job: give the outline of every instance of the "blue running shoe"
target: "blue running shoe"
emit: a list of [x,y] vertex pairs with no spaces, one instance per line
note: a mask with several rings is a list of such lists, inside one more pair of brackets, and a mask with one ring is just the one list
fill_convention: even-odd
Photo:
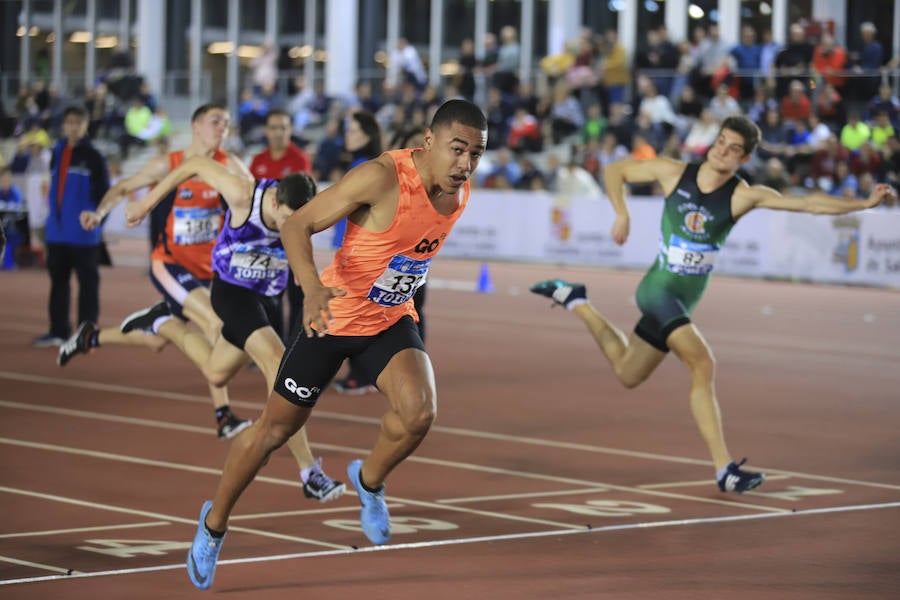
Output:
[[753,472],[739,468],[748,460],[744,457],[739,463],[731,462],[724,468],[717,479],[718,485],[721,491],[726,492],[733,491],[738,493],[742,493],[753,489],[760,485],[765,479],[765,474]]
[[216,538],[209,533],[205,524],[207,515],[212,507],[212,501],[208,501],[203,504],[200,514],[197,532],[187,558],[187,571],[192,582],[198,589],[208,589],[212,585],[218,557],[224,537]]
[[557,304],[562,306],[567,309],[570,309],[577,304],[586,302],[586,288],[584,284],[578,283],[572,283],[557,279],[551,279],[534,284],[530,288],[530,292],[550,298]]
[[370,492],[362,487],[360,474],[363,460],[356,460],[349,463],[347,470],[349,478],[356,490],[362,506],[360,517],[361,526],[365,534],[374,545],[385,545],[390,539],[390,518],[384,495],[385,489],[383,484],[377,493]]

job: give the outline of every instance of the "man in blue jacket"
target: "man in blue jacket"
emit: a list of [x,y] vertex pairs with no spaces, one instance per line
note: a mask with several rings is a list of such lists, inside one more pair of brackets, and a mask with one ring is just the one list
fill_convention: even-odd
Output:
[[109,187],[109,177],[105,159],[85,135],[89,121],[86,111],[82,107],[72,106],[64,110],[62,124],[62,139],[54,146],[51,167],[51,181],[48,194],[49,212],[46,224],[46,263],[51,281],[49,304],[50,331],[34,340],[33,344],[38,347],[59,346],[71,335],[70,310],[70,278],[73,269],[78,279],[78,323],[86,320],[97,322],[99,312],[99,276],[101,228],[87,231],[79,224],[81,211],[95,210]]

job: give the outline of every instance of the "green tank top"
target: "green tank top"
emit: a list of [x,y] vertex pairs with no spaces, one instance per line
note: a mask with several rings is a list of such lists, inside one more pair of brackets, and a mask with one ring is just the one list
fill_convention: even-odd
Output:
[[666,199],[662,217],[658,257],[639,287],[638,300],[641,305],[642,296],[648,300],[659,295],[674,294],[683,306],[687,314],[691,312],[705,289],[720,249],[735,223],[731,210],[731,196],[742,179],[736,175],[711,193],[705,194],[699,191],[696,180],[700,164],[688,163],[676,187]]

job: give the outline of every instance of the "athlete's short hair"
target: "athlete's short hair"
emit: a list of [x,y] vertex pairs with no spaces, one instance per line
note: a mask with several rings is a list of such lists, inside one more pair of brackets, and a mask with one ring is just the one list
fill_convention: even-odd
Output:
[[281,179],[276,190],[276,201],[278,205],[286,205],[293,210],[298,210],[316,195],[317,191],[316,183],[311,176],[305,173],[295,173],[288,175]]
[[725,119],[722,124],[720,130],[728,129],[742,136],[744,140],[744,154],[745,156],[753,153],[758,145],[761,135],[759,127],[748,117],[741,115],[733,115]]
[[212,110],[222,110],[227,112],[227,106],[222,103],[214,102],[210,103],[207,103],[200,106],[194,111],[191,118],[191,122],[194,123],[195,122],[208,112]]
[[452,99],[445,102],[437,109],[431,123],[430,128],[433,132],[442,127],[448,127],[457,122],[463,125],[484,131],[487,130],[487,121],[485,116],[481,109],[473,103],[463,99]]

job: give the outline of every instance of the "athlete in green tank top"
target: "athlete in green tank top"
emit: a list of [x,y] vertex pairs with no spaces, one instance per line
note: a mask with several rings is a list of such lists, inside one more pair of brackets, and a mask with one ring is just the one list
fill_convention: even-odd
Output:
[[815,191],[807,195],[785,195],[765,186],[751,186],[735,175],[739,168],[749,160],[759,141],[759,128],[747,117],[736,116],[725,119],[715,142],[702,163],[690,164],[665,158],[618,161],[606,166],[603,175],[607,192],[617,215],[610,232],[616,244],[624,244],[629,235],[630,219],[624,196],[624,183],[658,182],[666,193],[661,229],[660,250],[656,260],[639,285],[636,296],[642,315],[632,335],[627,337],[588,302],[584,285],[555,279],[536,283],[530,291],[547,297],[573,311],[586,325],[623,385],[628,388],[636,387],[651,375],[671,349],[686,366],[691,378],[689,397],[693,418],[711,454],[720,490],[743,492],[762,484],[765,475],[741,469],[742,462],[734,463],[725,443],[720,413],[715,391],[713,353],[690,317],[709,280],[719,250],[734,224],[754,207],[822,214],[842,214],[876,206],[895,193],[889,185],[878,184],[866,201],[843,199]]

